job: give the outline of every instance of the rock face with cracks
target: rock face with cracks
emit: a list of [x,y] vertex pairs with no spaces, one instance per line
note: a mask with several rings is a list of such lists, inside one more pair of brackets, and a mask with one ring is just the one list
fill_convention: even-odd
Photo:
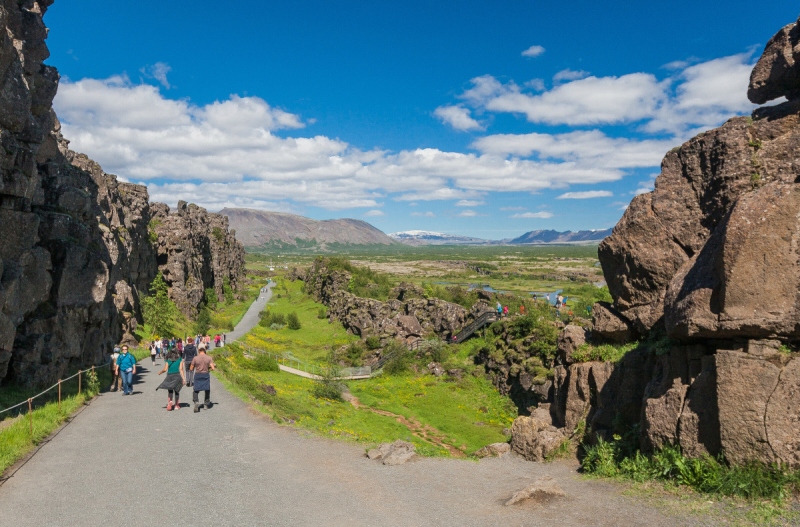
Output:
[[[640,428],[640,446],[645,452],[677,444],[685,456],[724,455],[730,463],[775,463],[792,468],[800,467],[800,354],[794,352],[800,341],[800,154],[800,27],[790,23],[771,39],[752,73],[748,97],[758,105],[785,96],[788,102],[756,110],[751,117],[734,117],[719,128],[701,134],[666,155],[653,192],[635,197],[611,235],[600,244],[599,256],[615,305],[595,304],[591,344],[641,337],[641,344],[616,362],[565,363],[555,369],[553,392],[544,405],[553,421],[520,416],[513,426],[512,448],[531,459],[540,459],[554,436],[568,437],[585,424],[589,441],[626,433],[635,424]],[[574,328],[561,334],[560,344],[565,360],[576,340]]]
[[[168,265],[173,255],[159,256],[151,231],[152,209],[146,187],[120,182],[85,155],[70,151],[52,107],[59,80],[57,69],[43,64],[49,55],[45,41],[48,31],[41,19],[53,0],[0,2],[0,23],[4,29],[0,49],[0,212],[0,381],[11,380],[30,385],[49,384],[80,366],[102,363],[114,343],[134,341],[132,334],[140,320],[139,302],[161,265]],[[232,276],[241,276],[243,264],[235,255],[219,266],[220,274],[227,269],[233,286],[237,285]],[[183,257],[205,260],[191,248]],[[189,231],[194,238],[208,236],[190,227]],[[212,262],[201,261],[196,267],[205,268]]]
[[328,307],[328,315],[331,320],[338,320],[350,333],[363,337],[378,336],[383,343],[396,339],[411,341],[433,334],[449,339],[475,316],[461,306],[433,298],[425,298],[422,289],[412,284],[402,283],[393,289],[387,302],[356,296],[348,292],[351,275],[347,271],[329,268],[329,260],[318,257],[303,278],[307,293]]

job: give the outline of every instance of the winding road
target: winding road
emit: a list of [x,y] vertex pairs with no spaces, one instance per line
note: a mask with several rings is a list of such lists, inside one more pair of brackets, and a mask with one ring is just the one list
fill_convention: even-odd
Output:
[[[193,414],[189,389],[183,388],[181,410],[166,411],[167,393],[155,390],[162,378],[155,374],[163,364],[142,360],[133,396],[103,392],[0,486],[0,524],[17,527],[80,525],[125,526],[175,525],[210,526],[278,525],[283,526],[517,526],[674,526],[687,524],[673,515],[666,515],[636,499],[623,496],[616,484],[582,480],[571,463],[537,464],[511,456],[474,462],[452,459],[419,458],[401,466],[390,467],[364,458],[364,446],[312,436],[291,426],[281,426],[225,390],[216,378],[212,378],[213,408]],[[504,507],[503,501],[545,473],[555,478],[568,496],[549,503]],[[238,327],[251,323],[269,296],[254,303]]]

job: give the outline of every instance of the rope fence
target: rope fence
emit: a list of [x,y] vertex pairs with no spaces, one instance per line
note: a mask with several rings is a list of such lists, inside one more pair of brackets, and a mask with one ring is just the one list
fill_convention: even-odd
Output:
[[58,396],[59,412],[61,412],[62,394],[62,383],[69,381],[77,377],[78,379],[78,395],[81,395],[82,385],[82,374],[89,372],[94,373],[96,368],[100,368],[111,365],[110,360],[104,364],[97,366],[92,366],[84,370],[80,370],[76,373],[64,379],[60,379],[57,383],[47,388],[43,391],[19,403],[4,409],[0,411],[0,416],[5,413],[21,407],[27,404],[28,408],[29,422],[29,426],[31,438],[33,437],[33,401],[38,398],[46,394],[52,390],[58,387]]

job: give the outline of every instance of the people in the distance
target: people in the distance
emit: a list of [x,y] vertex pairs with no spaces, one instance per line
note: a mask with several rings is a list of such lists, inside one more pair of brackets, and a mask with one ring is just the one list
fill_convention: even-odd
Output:
[[190,339],[183,348],[182,358],[183,358],[184,377],[187,384],[186,385],[190,387],[193,385],[194,379],[193,380],[194,374],[192,370],[190,370],[190,364],[197,354],[197,348]]

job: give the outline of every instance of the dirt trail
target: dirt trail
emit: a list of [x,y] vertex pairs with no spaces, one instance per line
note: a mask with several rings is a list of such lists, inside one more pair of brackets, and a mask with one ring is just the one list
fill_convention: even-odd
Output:
[[415,420],[394,413],[365,406],[359,401],[357,397],[351,395],[347,398],[354,407],[359,409],[394,418],[398,422],[406,426],[413,435],[437,447],[445,449],[454,457],[461,458],[466,457],[466,453],[460,449],[444,442],[447,438],[447,436],[430,425],[425,425]]

